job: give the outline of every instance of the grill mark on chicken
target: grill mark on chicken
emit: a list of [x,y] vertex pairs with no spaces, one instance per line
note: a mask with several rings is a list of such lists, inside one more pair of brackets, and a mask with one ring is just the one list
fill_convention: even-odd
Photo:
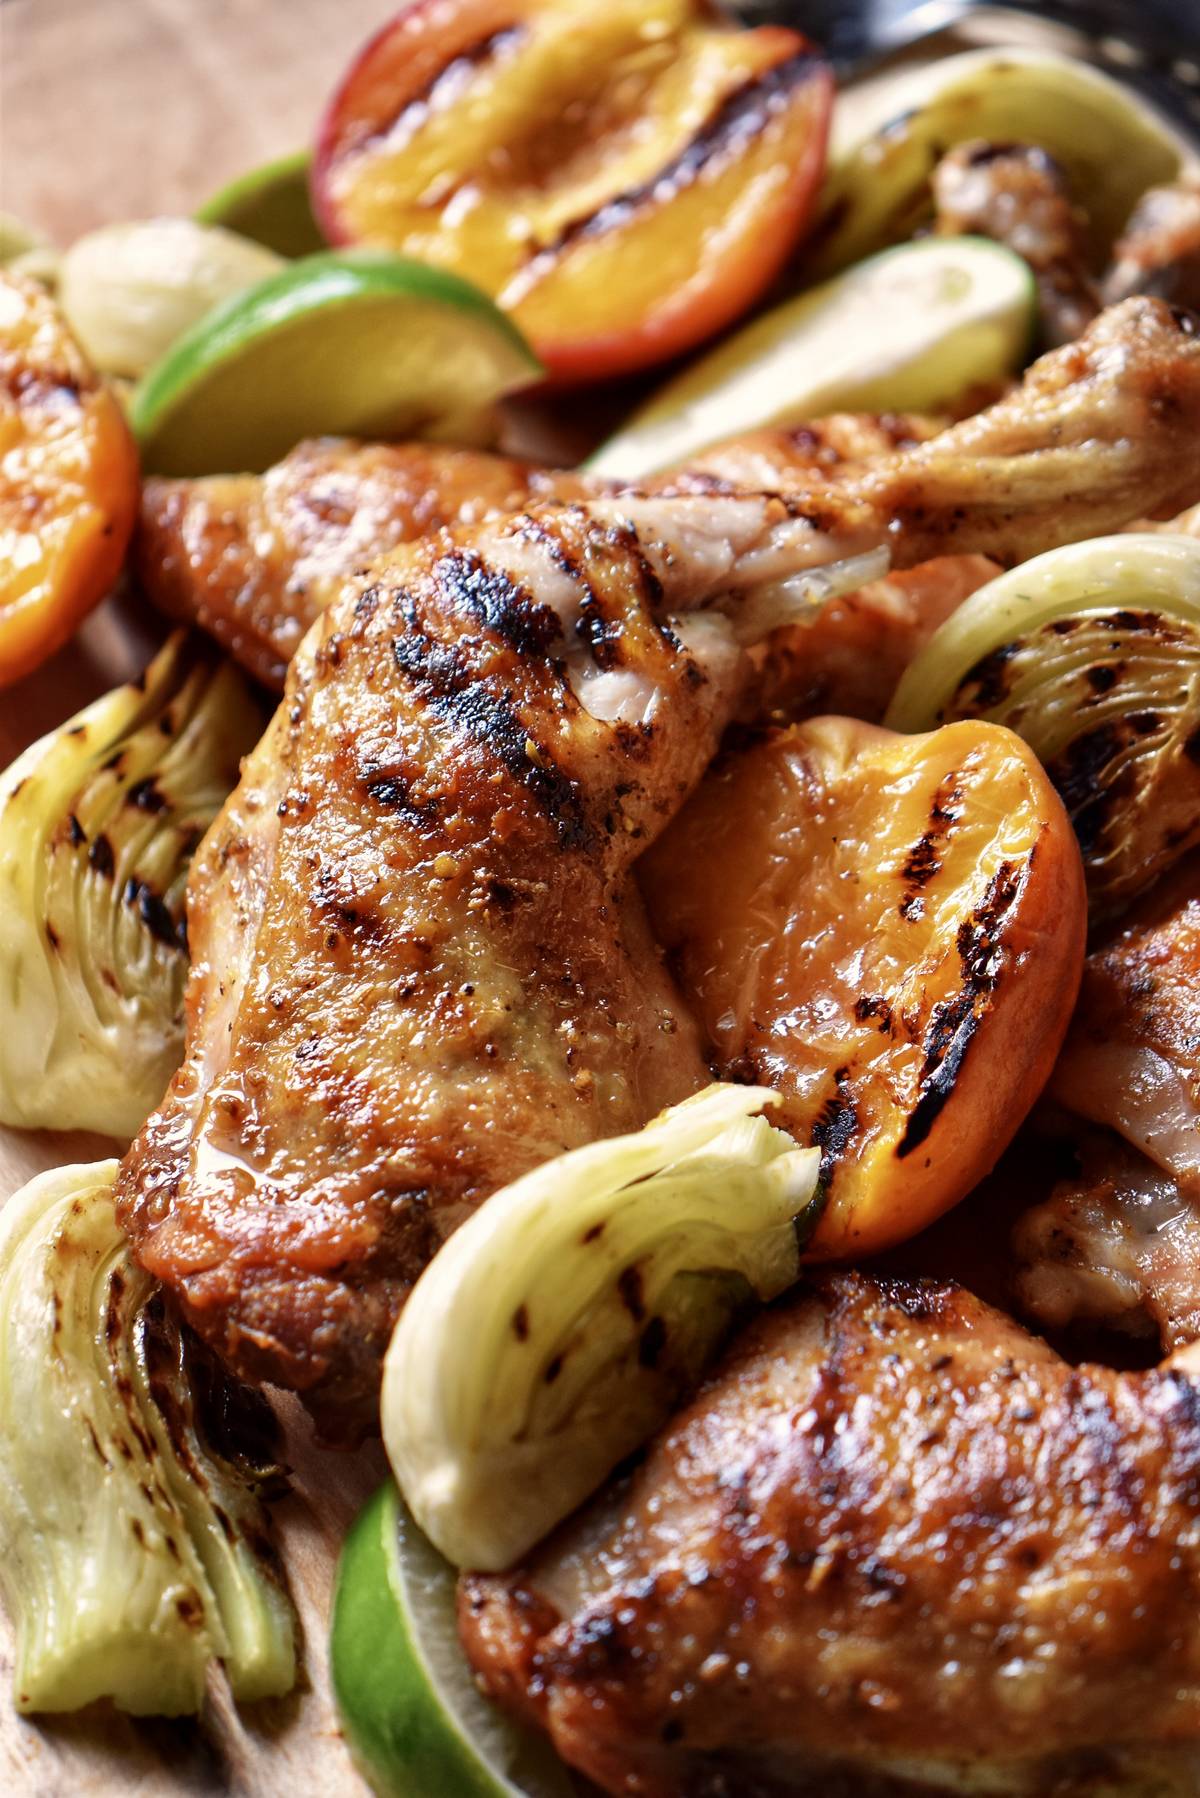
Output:
[[748,80],[724,98],[681,150],[642,184],[610,198],[589,213],[568,222],[553,241],[536,251],[526,273],[542,272],[578,241],[590,239],[627,224],[642,210],[665,205],[699,180],[713,165],[736,154],[764,130],[774,114],[788,104],[797,90],[818,72],[822,62],[816,51],[802,50]]
[[[559,614],[569,654],[584,593],[509,523],[462,527],[411,546],[350,581],[293,661],[283,703],[194,863],[188,899],[193,948],[186,1060],[126,1158],[117,1181],[118,1211],[144,1267],[165,1284],[199,1332],[248,1376],[301,1390],[326,1430],[344,1437],[375,1426],[380,1360],[404,1297],[431,1252],[490,1192],[552,1154],[638,1125],[709,1078],[698,1031],[661,965],[629,870],[702,776],[745,688],[737,630],[760,596],[804,570],[887,543],[902,565],[956,548],[1019,557],[1160,507],[1200,470],[1200,349],[1155,302],[1131,302],[1028,372],[1021,393],[929,442],[812,494],[681,497],[631,495],[538,512],[622,628],[622,650],[638,701],[654,704],[652,733],[586,709],[560,662],[520,650],[473,614],[434,569],[445,555],[477,555],[520,579]],[[315,873],[334,866],[347,907],[364,895],[386,929],[366,943],[315,913]],[[420,777],[419,799],[441,802],[421,823],[393,815],[361,782],[375,774]],[[660,612],[648,609],[645,560],[663,588]],[[1156,404],[1167,387],[1180,402],[1168,416]],[[494,882],[521,902],[493,904]],[[303,1043],[320,1046],[306,1065],[295,1058]]]
[[1007,957],[1004,938],[1007,915],[1019,901],[1036,854],[1036,845],[1018,871],[1011,862],[1003,862],[990,882],[979,907],[959,926],[956,942],[962,973],[962,986],[953,997],[934,1006],[924,1043],[925,1057],[920,1076],[919,1094],[895,1153],[902,1160],[925,1141],[952,1092],[981,1021],[991,1008]]
[[472,552],[458,551],[442,558],[435,567],[435,577],[443,582],[461,610],[496,632],[519,654],[545,654],[561,633],[560,620],[550,607],[537,603],[522,585]]
[[[595,839],[577,784],[558,768],[549,752],[532,738],[507,687],[497,691],[492,683],[473,670],[461,651],[425,636],[410,605],[406,630],[391,641],[393,661],[401,677],[411,683],[431,710],[455,730],[497,755],[507,772],[526,789],[553,825],[562,848],[587,849]],[[561,703],[565,708],[574,703],[564,685]]]

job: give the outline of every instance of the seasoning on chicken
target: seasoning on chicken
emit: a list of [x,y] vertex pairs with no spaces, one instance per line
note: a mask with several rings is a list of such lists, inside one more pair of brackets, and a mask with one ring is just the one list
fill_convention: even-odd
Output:
[[139,582],[151,600],[171,617],[197,623],[263,683],[281,689],[286,668],[307,628],[357,569],[398,544],[446,525],[517,509],[565,487],[568,498],[582,487],[577,478],[551,477],[531,465],[479,452],[428,445],[359,444],[340,439],[318,439],[302,443],[264,475],[238,474],[189,479],[149,478],[144,485],[133,563]]
[[1061,345],[1078,337],[1096,315],[1100,302],[1086,262],[1086,219],[1070,198],[1064,170],[1045,150],[1031,145],[974,140],[954,146],[939,162],[932,176],[939,234],[984,236],[1007,246],[1029,263],[1037,284],[1042,338],[1047,345]]
[[190,888],[191,977],[185,1062],[128,1155],[118,1181],[118,1207],[142,1263],[174,1291],[201,1333],[246,1374],[301,1389],[331,1434],[370,1428],[382,1350],[409,1285],[439,1243],[486,1194],[557,1150],[633,1127],[708,1080],[695,1030],[662,970],[626,875],[700,778],[746,680],[744,645],[805,599],[812,570],[888,543],[902,565],[946,550],[1021,556],[1169,502],[1200,479],[1200,338],[1157,302],[1133,302],[1030,371],[1021,393],[924,445],[805,496],[628,497],[535,511],[425,539],[351,584],[304,642],[273,724],[199,853]]
[[1084,1128],[1078,1144],[1079,1172],[1058,1182],[1047,1199],[1022,1214],[1012,1236],[1017,1265],[1014,1292],[1022,1311],[1042,1327],[1060,1330],[1088,1324],[1156,1338],[1166,1352],[1200,1339],[1200,1194],[1183,1188],[1173,1177],[1116,1135]]
[[1152,295],[1184,307],[1200,307],[1200,183],[1193,179],[1149,190],[1139,199],[1113,252],[1113,260],[1102,284],[1106,304],[1116,303],[1134,294]]
[[687,1409],[661,1432],[634,1475],[604,1491],[514,1572],[462,1577],[459,1602],[460,1638],[486,1693],[547,1733],[562,1757],[607,1792],[662,1798],[980,1791],[1080,1797],[1100,1789],[1190,1794],[1200,1762],[1200,1399],[1193,1381],[1171,1366],[1137,1374],[1069,1364],[1014,1323],[950,1283],[868,1279],[851,1273],[761,1314]]
[[1076,1018],[1050,1087],[1055,1097],[1097,1129],[1084,1132],[1078,1176],[1059,1182],[1048,1199],[1020,1219],[1013,1239],[1020,1267],[1016,1291],[1023,1306],[1040,1324],[1058,1327],[1085,1321],[1158,1336],[1169,1350],[1200,1337],[1200,857],[1193,854],[1168,875],[1086,962]]
[[[199,624],[263,683],[282,689],[285,670],[304,633],[351,575],[379,556],[443,526],[470,523],[552,499],[570,500],[615,489],[579,473],[549,470],[498,455],[424,444],[365,444],[328,438],[302,443],[265,475],[224,475],[192,480],[152,478],[145,483],[134,559],[139,582],[152,601],[170,616]],[[702,492],[724,484],[764,490],[828,477],[931,436],[937,425],[908,415],[841,415],[790,431],[766,432],[709,452],[680,477],[664,477],[651,487]],[[883,610],[895,612],[895,600],[886,596]]]

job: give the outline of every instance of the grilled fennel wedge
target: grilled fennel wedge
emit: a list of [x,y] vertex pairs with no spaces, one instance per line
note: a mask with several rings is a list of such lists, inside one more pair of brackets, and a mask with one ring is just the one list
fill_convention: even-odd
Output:
[[235,1698],[252,1699],[285,1693],[295,1681],[293,1614],[268,1540],[260,1490],[279,1470],[257,1464],[224,1437],[214,1445],[199,1414],[190,1381],[217,1382],[207,1409],[224,1424],[237,1416],[259,1434],[270,1417],[264,1401],[231,1385],[168,1312],[156,1284],[133,1264],[114,1216],[111,1190],[117,1163],[108,1161],[53,1170],[31,1181],[0,1212],[0,1589],[17,1634],[13,1698],[21,1712],[72,1710],[104,1697],[133,1714],[182,1714],[200,1709],[209,1661],[222,1659]]
[[238,777],[240,759],[260,735],[264,716],[245,678],[200,639],[174,634],[139,679],[108,693],[26,750],[0,779],[0,1090],[0,1123],[34,1128],[87,1129],[127,1140],[157,1103],[182,1052],[182,997],[187,965],[183,896],[192,853]]
[[1009,726],[1032,747],[1063,800],[1081,846],[1092,919],[1117,913],[1200,840],[1200,541],[1185,535],[1150,530],[1097,538],[1049,551],[995,578],[970,596],[942,625],[902,677],[885,722],[908,733],[960,718],[985,719]]
[[421,1527],[447,1559],[460,1566],[494,1570],[509,1566],[591,1493],[618,1462],[644,1442],[702,1370],[747,1300],[769,1301],[796,1280],[820,1159],[757,1114],[778,1101],[767,1089],[717,1084],[666,1111],[639,1131],[559,1155],[496,1193],[450,1237],[418,1281],[398,1321],[385,1363],[382,1403],[383,1439],[401,1490]]

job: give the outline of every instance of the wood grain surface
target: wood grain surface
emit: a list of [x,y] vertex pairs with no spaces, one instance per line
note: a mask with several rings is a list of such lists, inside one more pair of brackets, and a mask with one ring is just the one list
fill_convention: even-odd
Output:
[[[63,244],[85,229],[110,220],[191,210],[230,176],[307,142],[324,99],[356,46],[395,9],[389,0],[3,0],[0,4],[0,204]],[[304,1664],[299,1690],[289,1699],[235,1710],[222,1680],[214,1675],[204,1716],[193,1722],[132,1722],[104,1706],[60,1721],[24,1722],[11,1708],[11,1639],[0,1617],[0,1794],[5,1798],[107,1798],[111,1794],[237,1794],[242,1798],[356,1798],[367,1790],[351,1767],[331,1707],[325,1650],[330,1584],[338,1546],[348,1522],[383,1473],[377,1448],[351,1456],[317,1450],[298,1407],[282,1404],[294,1493],[274,1513],[303,1632]],[[109,601],[65,651],[35,675],[4,692],[0,706],[0,767],[39,734],[143,664],[162,627],[127,601]],[[0,1200],[45,1168],[113,1152],[101,1138],[0,1131]]]

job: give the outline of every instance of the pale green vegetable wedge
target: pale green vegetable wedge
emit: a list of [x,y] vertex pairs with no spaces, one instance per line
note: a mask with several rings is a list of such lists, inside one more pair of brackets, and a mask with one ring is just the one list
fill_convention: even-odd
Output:
[[134,1714],[181,1714],[200,1709],[208,1663],[223,1658],[235,1696],[250,1699],[287,1692],[296,1675],[292,1611],[274,1566],[259,1556],[266,1521],[243,1464],[236,1466],[210,1447],[197,1420],[183,1338],[149,1278],[134,1265],[114,1213],[111,1191],[118,1164],[112,1161],[55,1170],[32,1181],[0,1211],[0,1588],[16,1633],[14,1699],[20,1712],[72,1711],[104,1697]]
[[814,230],[803,253],[802,272],[809,279],[830,275],[911,234],[931,213],[930,173],[940,157],[957,142],[975,138],[1036,145],[1050,152],[1064,168],[1074,197],[1088,215],[1097,265],[1107,252],[1136,201],[1147,187],[1172,180],[1189,150],[1185,141],[1127,87],[1076,59],[1021,48],[989,48],[934,61],[909,72],[890,73],[856,85],[836,102],[826,181]]
[[1003,574],[974,593],[943,625],[903,675],[885,722],[893,729],[921,732],[953,719],[982,718],[1011,727],[1031,745],[1062,796],[1080,842],[1093,917],[1105,917],[1127,904],[1200,840],[1200,772],[1194,752],[1200,732],[1200,540],[1182,534],[1143,532],[1104,537],[1056,549]]
[[61,257],[57,298],[76,336],[94,366],[108,375],[139,378],[183,335],[220,304],[256,285],[285,266],[280,256],[228,230],[204,226],[188,218],[166,217],[104,226],[76,240]]
[[137,681],[108,693],[25,751],[0,780],[0,1122],[32,1128],[87,1129],[128,1140],[160,1098],[183,1049],[182,1000],[188,963],[183,908],[191,856],[238,777],[240,761],[263,729],[264,712],[243,676],[202,640],[176,633]]
[[764,1089],[715,1084],[632,1135],[596,1143],[557,1158],[494,1194],[439,1250],[405,1304],[386,1358],[382,1399],[383,1439],[400,1488],[421,1527],[448,1559],[458,1566],[497,1570],[513,1563],[594,1490],[618,1462],[647,1439],[716,1349],[740,1303],[773,1298],[797,1279],[805,1213],[814,1197],[819,1157],[758,1115],[778,1098]]
[[946,237],[905,246],[873,258],[760,317],[667,384],[588,462],[589,473],[630,480],[679,464],[718,441],[760,428],[797,424],[838,410],[929,410],[951,401],[967,390],[1006,379],[1020,367],[1031,342],[1036,304],[1034,281],[1026,263],[1006,249],[982,239]]

